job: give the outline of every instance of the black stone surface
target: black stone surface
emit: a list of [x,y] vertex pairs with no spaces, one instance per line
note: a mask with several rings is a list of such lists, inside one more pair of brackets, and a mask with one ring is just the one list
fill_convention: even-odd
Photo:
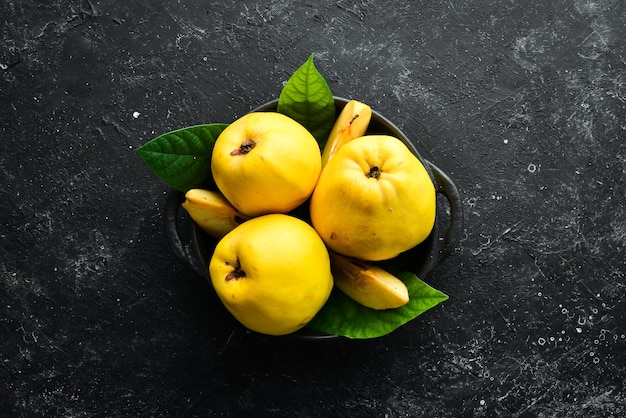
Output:
[[[626,7],[624,2],[603,0],[374,1],[320,0],[315,2],[58,0],[47,2],[7,0],[0,5],[0,338],[0,417],[244,416],[437,417],[621,417],[626,415],[626,265]],[[385,338],[365,341],[338,340],[311,342],[267,338],[241,332],[217,302],[209,285],[174,256],[166,241],[162,218],[168,188],[148,170],[134,150],[160,133],[194,124],[231,121],[256,106],[276,97],[284,82],[311,52],[335,95],[364,100],[412,136],[422,154],[454,178],[463,198],[466,233],[454,252],[426,281],[449,295],[451,299]]]

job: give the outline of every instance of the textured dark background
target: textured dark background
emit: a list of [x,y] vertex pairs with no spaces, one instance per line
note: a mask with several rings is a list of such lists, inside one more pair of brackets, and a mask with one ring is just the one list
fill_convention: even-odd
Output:
[[[217,416],[470,417],[621,417],[626,415],[626,280],[625,276],[626,216],[626,5],[616,0],[329,1],[234,1],[5,0],[0,9],[0,417],[51,416]],[[448,294],[450,299],[387,337],[366,341],[335,340],[316,343],[258,337],[238,331],[215,299],[208,284],[174,256],[165,238],[162,216],[168,188],[149,172],[134,150],[158,134],[192,124],[230,121],[277,95],[285,81],[310,53],[335,94],[364,101],[393,121],[414,139],[421,153],[453,177],[462,195],[465,220],[463,241],[427,281]]]

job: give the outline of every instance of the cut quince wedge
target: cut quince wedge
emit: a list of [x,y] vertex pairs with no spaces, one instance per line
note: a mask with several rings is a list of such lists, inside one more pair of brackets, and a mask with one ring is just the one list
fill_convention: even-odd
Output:
[[235,209],[222,194],[216,191],[201,189],[191,189],[185,193],[186,200],[180,205],[187,211],[190,216],[203,231],[215,238],[221,238],[236,227],[249,218]]
[[324,166],[334,155],[341,146],[353,139],[365,135],[371,119],[372,113],[370,106],[355,100],[350,100],[341,111],[333,126],[323,150],[322,157],[322,166]]
[[408,288],[400,279],[383,269],[373,264],[338,254],[330,251],[331,267],[335,286],[354,301],[366,307],[377,310],[384,310],[397,308],[406,305],[409,300]]

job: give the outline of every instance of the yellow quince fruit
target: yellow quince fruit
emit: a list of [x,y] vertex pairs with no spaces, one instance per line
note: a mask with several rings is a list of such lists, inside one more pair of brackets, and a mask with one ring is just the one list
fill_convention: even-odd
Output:
[[372,111],[370,106],[356,100],[350,100],[344,107],[337,118],[330,133],[327,141],[322,152],[322,166],[324,166],[344,144],[358,137],[365,135],[371,119]]
[[202,189],[189,189],[185,195],[185,200],[181,205],[200,228],[209,235],[215,238],[221,238],[237,226],[249,218],[239,212],[219,193],[215,191]]
[[331,269],[336,287],[353,300],[366,307],[377,310],[384,310],[397,308],[406,305],[409,301],[409,293],[406,284],[397,277],[380,267],[370,262],[366,262],[331,252]]
[[318,143],[309,131],[294,119],[276,112],[254,112],[242,116],[223,130],[216,140],[212,154],[211,165],[213,178],[220,191],[237,210],[249,216],[256,216],[271,213],[287,213],[304,203],[310,196],[317,182],[321,169],[321,154]]
[[333,282],[328,251],[320,237],[310,225],[300,219],[284,214],[269,214],[253,218],[238,226],[218,242],[209,264],[210,278],[219,298],[236,319],[249,329],[263,334],[282,335],[292,333],[304,327],[325,304],[333,286]]
[[310,213],[312,224],[329,248],[337,253],[365,260],[375,261],[389,259],[417,245],[427,238],[433,228],[436,214],[436,194],[434,186],[424,166],[402,141],[389,135],[367,135],[345,143],[324,167],[310,201]]

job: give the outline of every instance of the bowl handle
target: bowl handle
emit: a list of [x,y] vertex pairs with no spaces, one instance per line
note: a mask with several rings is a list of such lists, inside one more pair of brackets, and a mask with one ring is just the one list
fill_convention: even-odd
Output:
[[192,254],[189,248],[182,243],[178,228],[178,211],[185,198],[183,193],[177,190],[173,189],[168,193],[164,213],[164,221],[166,234],[168,242],[173,252],[180,260],[184,262],[197,274],[204,277],[206,274],[198,261]]
[[427,163],[433,174],[435,179],[436,192],[444,195],[450,204],[451,219],[449,227],[440,242],[438,254],[435,261],[436,266],[446,259],[454,249],[461,239],[463,227],[463,210],[462,201],[458,190],[451,178],[435,165],[427,161]]

